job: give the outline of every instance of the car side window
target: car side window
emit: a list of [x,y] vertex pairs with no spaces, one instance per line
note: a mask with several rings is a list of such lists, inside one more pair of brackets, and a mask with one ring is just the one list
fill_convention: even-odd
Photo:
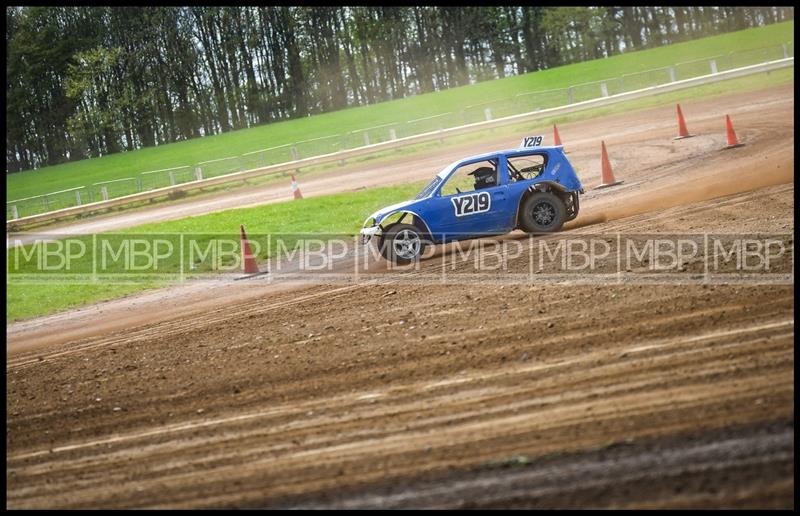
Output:
[[447,196],[461,193],[465,193],[486,188],[490,188],[498,185],[498,174],[495,160],[485,160],[483,161],[461,166],[453,172],[441,189],[441,196]]
[[512,157],[507,160],[509,174],[511,182],[537,178],[545,169],[547,161],[545,154],[535,154],[522,156]]

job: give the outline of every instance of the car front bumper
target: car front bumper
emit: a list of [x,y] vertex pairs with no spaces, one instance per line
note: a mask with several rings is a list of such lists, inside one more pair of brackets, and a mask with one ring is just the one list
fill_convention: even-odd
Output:
[[364,245],[368,244],[371,238],[377,234],[381,229],[379,225],[374,225],[376,226],[362,228],[360,231],[361,237],[361,244]]

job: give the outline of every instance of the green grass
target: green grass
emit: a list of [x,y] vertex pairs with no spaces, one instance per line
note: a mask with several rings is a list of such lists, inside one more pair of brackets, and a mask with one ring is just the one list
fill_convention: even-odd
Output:
[[151,283],[140,283],[105,285],[76,284],[66,283],[49,283],[45,285],[19,284],[7,284],[7,304],[6,313],[7,323],[19,320],[46,315],[106,300],[119,298],[138,293],[150,288],[155,288],[166,285],[162,283],[153,282]]
[[[126,235],[142,235],[149,241],[159,238],[172,241],[178,249],[178,233],[197,234],[195,239],[201,249],[205,249],[211,239],[223,237],[236,242],[238,251],[238,230],[240,224],[245,224],[249,239],[266,248],[266,234],[309,233],[357,234],[365,218],[379,208],[414,196],[425,186],[425,182],[330,195],[251,208],[236,209],[173,221],[139,226],[124,233],[97,235],[98,240],[107,238],[114,250],[118,249],[117,242]],[[91,253],[70,264],[71,274],[75,274],[75,279],[67,282],[54,278],[46,282],[46,273],[41,273],[39,282],[15,283],[14,274],[37,273],[36,260],[25,260],[22,249],[16,248],[6,251],[12,277],[7,282],[7,322],[39,316],[79,306],[167,285],[168,281],[154,277],[140,276],[144,280],[121,277],[113,282],[81,282],[77,277],[82,274],[90,275],[93,266]],[[173,274],[182,270],[178,254],[159,264],[159,272]],[[126,272],[125,264],[110,259],[109,272]],[[82,242],[90,248],[93,236],[84,236],[70,240]],[[208,264],[200,264],[196,272],[204,272],[210,269]],[[32,245],[24,246],[24,252],[31,252]],[[188,270],[188,264],[184,263],[184,270]],[[289,238],[289,248],[294,246]]]
[[422,189],[427,181],[402,185],[368,189],[253,207],[234,209],[171,221],[141,225],[127,232],[136,234],[147,233],[224,233],[237,232],[240,224],[244,224],[248,233],[335,233],[356,234],[360,229],[366,217],[378,209],[386,205],[412,198]]
[[793,21],[783,23],[595,60],[483,83],[367,106],[359,107],[197,139],[43,168],[39,170],[7,175],[7,200],[18,199],[110,180],[137,176],[141,172],[187,165],[309,139],[363,129],[389,123],[400,122],[450,112],[458,112],[468,106],[508,98],[520,93],[538,90],[562,88],[575,84],[609,78],[711,56],[777,45],[793,40]]

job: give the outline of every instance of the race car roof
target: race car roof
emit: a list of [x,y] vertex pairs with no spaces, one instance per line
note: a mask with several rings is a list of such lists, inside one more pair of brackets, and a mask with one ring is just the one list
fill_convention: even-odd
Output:
[[534,153],[538,151],[545,150],[562,149],[564,145],[560,145],[556,146],[548,146],[526,147],[522,147],[510,149],[495,151],[472,156],[459,160],[459,162],[476,159],[487,158],[497,155],[517,154]]
[[436,175],[443,179],[458,164],[468,161],[479,161],[500,155],[516,155],[533,154],[538,151],[547,150],[563,149],[563,145],[557,146],[549,146],[523,147],[489,152],[481,154],[475,155],[460,159],[451,163],[443,169]]

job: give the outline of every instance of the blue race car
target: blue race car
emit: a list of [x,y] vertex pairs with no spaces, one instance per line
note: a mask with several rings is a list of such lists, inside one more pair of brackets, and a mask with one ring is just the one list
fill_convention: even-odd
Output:
[[584,193],[582,185],[561,146],[541,147],[542,136],[524,138],[521,148],[478,155],[455,162],[444,168],[420,193],[415,199],[383,208],[367,218],[361,231],[363,245],[367,244],[372,237],[376,237],[380,253],[385,259],[398,264],[406,264],[418,259],[428,245],[487,236],[504,234],[518,228],[530,233],[546,233],[558,231],[565,222],[576,218],[579,210],[579,195]]

